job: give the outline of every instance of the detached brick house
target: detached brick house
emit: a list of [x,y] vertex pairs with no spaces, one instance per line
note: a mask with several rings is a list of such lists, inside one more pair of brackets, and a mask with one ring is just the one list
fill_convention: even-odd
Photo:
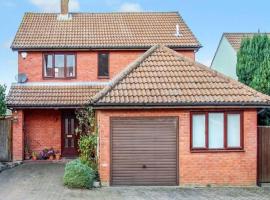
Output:
[[26,13],[11,48],[18,52],[19,65],[18,72],[26,74],[29,80],[25,83],[17,83],[12,85],[7,99],[8,105],[13,111],[16,121],[13,128],[13,160],[23,160],[25,144],[32,151],[40,151],[45,148],[53,148],[60,151],[64,157],[77,156],[77,138],[75,131],[76,122],[74,110],[89,105],[93,106],[96,111],[99,133],[99,170],[102,182],[111,185],[255,185],[257,180],[257,109],[269,106],[270,98],[236,81],[226,77],[196,62],[195,54],[201,46],[179,14],[175,12],[167,13],[146,12],[138,13],[67,13],[67,1],[62,0],[62,14]]

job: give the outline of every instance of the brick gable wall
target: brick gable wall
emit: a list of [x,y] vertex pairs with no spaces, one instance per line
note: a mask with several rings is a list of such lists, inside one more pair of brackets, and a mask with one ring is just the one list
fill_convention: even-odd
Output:
[[98,111],[97,113],[100,141],[99,147],[100,151],[99,152],[100,164],[99,169],[102,182],[108,184],[110,181],[110,117],[132,117],[155,116],[179,116],[179,179],[180,185],[205,185],[209,184],[218,185],[242,185],[240,186],[256,185],[257,157],[257,114],[256,110],[248,110],[244,112],[244,152],[229,152],[207,153],[190,153],[190,111],[186,110],[154,110],[146,111],[132,110],[112,111],[108,110],[106,111]]

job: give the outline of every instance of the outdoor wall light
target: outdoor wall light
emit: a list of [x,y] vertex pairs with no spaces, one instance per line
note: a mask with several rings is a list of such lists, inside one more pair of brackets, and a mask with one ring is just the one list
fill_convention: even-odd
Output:
[[18,122],[18,114],[16,109],[13,113],[13,122],[17,122],[16,123]]
[[23,59],[26,59],[28,54],[26,53],[28,52],[22,52],[21,55]]

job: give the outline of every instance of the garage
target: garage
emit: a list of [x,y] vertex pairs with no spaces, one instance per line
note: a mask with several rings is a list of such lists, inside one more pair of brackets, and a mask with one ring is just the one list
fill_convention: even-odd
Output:
[[111,118],[111,125],[111,185],[115,186],[122,185],[131,185],[168,186],[178,185],[178,117],[144,117],[142,118]]

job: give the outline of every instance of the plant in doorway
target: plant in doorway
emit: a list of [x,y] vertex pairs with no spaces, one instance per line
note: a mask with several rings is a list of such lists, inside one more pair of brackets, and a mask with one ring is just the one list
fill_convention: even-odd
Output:
[[95,113],[91,107],[87,107],[87,108],[77,110],[76,112],[76,116],[78,123],[78,125],[76,129],[76,134],[80,136],[80,138],[78,142],[79,150],[79,158],[82,163],[90,167],[93,171],[95,175],[94,187],[95,186],[100,186],[99,176],[98,171],[98,159],[97,152],[98,138],[98,134],[96,122]]

